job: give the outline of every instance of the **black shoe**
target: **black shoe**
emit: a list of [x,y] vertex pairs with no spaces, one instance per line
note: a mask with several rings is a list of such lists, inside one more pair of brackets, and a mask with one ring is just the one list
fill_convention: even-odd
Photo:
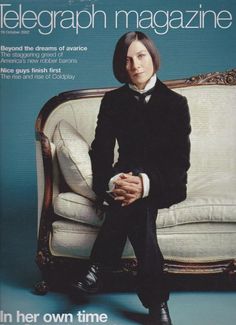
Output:
[[164,302],[159,305],[154,307],[149,308],[149,315],[151,323],[151,324],[156,325],[172,325],[167,303],[165,302]]
[[83,279],[79,281],[75,281],[72,285],[72,288],[76,291],[88,293],[88,294],[93,293],[97,293],[101,287],[101,267],[97,266],[99,265],[92,264],[89,268],[86,275],[85,275]]

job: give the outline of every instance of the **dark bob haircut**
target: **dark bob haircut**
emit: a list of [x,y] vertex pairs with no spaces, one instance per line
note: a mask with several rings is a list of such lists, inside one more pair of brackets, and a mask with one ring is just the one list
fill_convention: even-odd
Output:
[[159,68],[160,62],[159,54],[152,40],[147,36],[144,33],[137,31],[133,32],[129,32],[123,35],[118,41],[115,48],[113,59],[113,71],[114,75],[118,81],[122,83],[126,83],[130,81],[126,68],[126,60],[128,49],[132,42],[136,40],[140,41],[147,49],[152,58],[154,70],[154,74]]

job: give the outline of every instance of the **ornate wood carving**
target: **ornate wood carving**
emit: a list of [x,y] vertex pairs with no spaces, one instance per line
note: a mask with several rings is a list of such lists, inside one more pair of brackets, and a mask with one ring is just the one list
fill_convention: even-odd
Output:
[[194,85],[198,84],[199,85],[204,84],[208,84],[227,85],[236,85],[236,69],[234,69],[224,72],[217,72],[205,74],[197,75],[199,76],[194,76],[186,80],[186,84],[189,85]]

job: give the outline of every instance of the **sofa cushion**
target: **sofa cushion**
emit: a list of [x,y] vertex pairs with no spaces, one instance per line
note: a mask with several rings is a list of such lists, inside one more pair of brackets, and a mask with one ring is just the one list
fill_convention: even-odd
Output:
[[[56,256],[76,257],[83,258],[89,258],[95,240],[97,236],[98,231],[98,227],[86,225],[78,222],[74,222],[67,220],[63,221],[57,221],[53,223],[52,228],[52,234],[50,242],[50,248],[53,255]],[[134,253],[133,249],[129,241],[127,241],[123,252],[123,257],[133,257]]]
[[96,211],[91,200],[77,194],[70,192],[65,193],[61,193],[55,197],[54,202],[54,211],[56,214],[68,219],[73,220],[79,222],[97,226],[101,225],[103,221],[103,217],[104,217],[102,213],[96,213]]
[[157,232],[158,242],[165,259],[183,262],[213,262],[221,260],[235,259],[236,253],[236,223],[228,223],[207,222],[203,223],[184,224],[174,227],[170,227],[158,229]]
[[192,197],[190,196],[184,201],[174,205],[167,209],[163,209],[159,210],[157,221],[157,228],[173,227],[179,225],[195,223],[205,223],[209,222],[228,223],[236,223],[236,201],[234,197],[229,195],[229,197],[225,195],[219,196],[217,197],[211,196],[209,191],[209,196],[200,195],[197,197]]
[[[190,196],[183,202],[173,205],[167,209],[161,209],[159,210],[156,224],[158,229],[162,228],[173,227],[180,225],[196,223],[205,223],[209,222],[222,223],[236,223],[236,200],[233,195],[228,194],[219,196],[211,196],[206,194],[209,192],[203,192],[202,195],[194,196]],[[56,196],[54,200],[54,209],[55,213],[65,218],[90,225],[100,226],[103,221],[103,216],[97,214],[95,210],[93,202],[77,194],[70,192],[62,193]]]
[[186,200],[177,204],[173,205],[168,209],[159,210],[158,223],[158,228],[169,227],[184,224],[194,223],[211,222],[228,223],[232,222],[236,223],[236,197],[235,193],[236,175],[227,175],[227,170],[224,172],[215,174],[213,173],[206,175],[204,179],[199,177],[199,178],[192,179],[192,186],[188,193]]
[[[158,242],[165,259],[186,262],[214,262],[224,259],[234,259],[236,254],[236,223],[207,223],[203,224],[194,224],[182,225],[175,227],[157,229],[157,234]],[[80,258],[89,258],[93,244],[99,231],[98,227],[91,226],[67,220],[53,222],[52,227],[52,235],[50,241],[50,247],[51,253],[55,256],[60,256]],[[134,257],[134,251],[128,239],[122,257]]]
[[77,130],[64,120],[61,120],[57,125],[53,137],[53,141],[56,146],[57,155],[60,167],[61,170],[67,184],[74,192],[79,194],[92,200],[95,200],[95,194],[92,190],[92,173],[90,157],[88,153],[89,147],[87,143]]

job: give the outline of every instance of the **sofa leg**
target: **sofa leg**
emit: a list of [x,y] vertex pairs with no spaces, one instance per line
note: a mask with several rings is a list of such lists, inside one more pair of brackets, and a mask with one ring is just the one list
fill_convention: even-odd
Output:
[[230,287],[230,289],[235,290],[236,288],[236,272],[229,272],[228,275],[228,279]]
[[34,292],[38,295],[46,295],[48,293],[49,289],[49,285],[47,281],[46,280],[42,280],[38,282],[34,285]]
[[226,270],[227,281],[230,289],[233,290],[235,290],[236,288],[236,260],[232,260],[234,261],[231,261]]

